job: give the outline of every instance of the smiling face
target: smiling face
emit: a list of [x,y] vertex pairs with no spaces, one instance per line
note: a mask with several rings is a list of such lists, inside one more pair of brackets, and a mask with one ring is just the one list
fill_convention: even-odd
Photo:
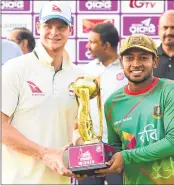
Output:
[[72,28],[67,25],[63,20],[59,19],[52,19],[44,23],[37,23],[37,30],[40,35],[40,39],[42,44],[49,54],[49,51],[54,52],[59,51],[57,50],[63,49],[68,39],[68,38],[71,34]]
[[157,66],[158,58],[157,56],[153,57],[153,54],[144,50],[137,48],[130,48],[132,49],[128,49],[122,56],[121,59],[121,63],[124,70],[125,75],[128,79],[131,82],[137,84],[147,81],[152,78],[153,74],[153,68],[156,68]]

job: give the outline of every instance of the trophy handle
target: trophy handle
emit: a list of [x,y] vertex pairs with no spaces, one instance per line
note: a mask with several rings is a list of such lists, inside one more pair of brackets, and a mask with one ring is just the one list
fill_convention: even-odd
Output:
[[101,95],[101,91],[99,87],[99,91],[97,97],[97,103],[99,115],[99,128],[100,126],[99,131],[99,135],[97,137],[99,141],[102,141],[103,131],[103,119],[102,108]]

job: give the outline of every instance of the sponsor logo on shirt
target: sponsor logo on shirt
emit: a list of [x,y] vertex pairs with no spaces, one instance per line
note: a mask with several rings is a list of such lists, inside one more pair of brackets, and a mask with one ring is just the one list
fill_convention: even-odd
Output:
[[27,82],[32,92],[32,95],[35,96],[44,96],[43,92],[39,89],[40,88],[33,83],[34,82],[28,81]]
[[70,83],[70,85],[68,87],[68,92],[70,96],[75,96],[75,94],[73,88],[73,83],[75,82]]
[[124,79],[124,74],[121,72],[120,72],[116,74],[116,78],[119,82],[120,81]]
[[126,146],[128,149],[133,149],[136,145],[136,139],[134,135],[130,133],[123,131],[122,132],[123,138],[125,141],[129,141],[128,142]]
[[161,108],[159,104],[158,106],[154,106],[153,111],[152,117],[156,119],[160,119],[163,115],[161,111]]
[[157,141],[157,128],[156,130],[154,124],[149,124],[145,126],[142,132],[138,133],[139,136],[140,134],[140,139],[143,143],[148,141],[149,143],[150,140],[154,140]]
[[120,120],[114,122],[114,125],[120,124],[124,122],[126,122],[132,120],[132,116],[126,118],[124,118]]

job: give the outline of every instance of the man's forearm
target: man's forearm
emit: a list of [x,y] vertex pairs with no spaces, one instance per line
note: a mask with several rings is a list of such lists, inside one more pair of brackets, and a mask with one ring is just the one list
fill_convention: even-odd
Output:
[[10,124],[6,124],[4,127],[2,124],[2,143],[7,146],[21,153],[41,159],[43,154],[46,150],[47,149],[29,140],[16,129],[12,126]]
[[174,144],[167,139],[165,138],[162,139],[152,144],[148,145],[144,147],[141,147],[129,150],[125,150],[120,153],[122,154],[124,161],[124,163],[127,164],[137,163],[146,162],[154,161],[155,160],[160,159],[171,156],[174,156]]

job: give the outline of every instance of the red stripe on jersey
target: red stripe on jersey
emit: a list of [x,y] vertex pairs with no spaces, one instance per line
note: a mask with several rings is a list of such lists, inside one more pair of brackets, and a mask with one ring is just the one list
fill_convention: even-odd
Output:
[[126,85],[124,90],[126,94],[131,95],[139,95],[145,93],[155,87],[159,80],[159,78],[155,77],[152,83],[152,84],[149,85],[145,88],[141,90],[136,92],[131,92],[133,91],[128,90],[128,85]]

